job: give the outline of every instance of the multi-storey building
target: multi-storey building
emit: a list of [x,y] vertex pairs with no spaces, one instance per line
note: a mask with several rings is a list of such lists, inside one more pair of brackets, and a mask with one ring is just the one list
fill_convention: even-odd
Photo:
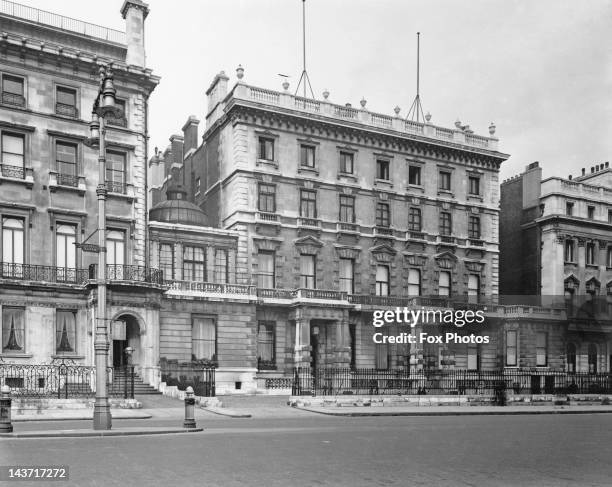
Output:
[[0,301],[2,328],[2,360],[18,363],[49,363],[53,358],[71,359],[74,363],[91,365],[93,361],[94,308],[96,299],[95,272],[96,254],[86,252],[79,244],[97,242],[97,220],[98,152],[85,146],[94,101],[98,94],[100,66],[113,66],[118,102],[125,112],[123,117],[107,121],[107,160],[105,185],[108,193],[106,246],[108,255],[109,301],[108,317],[114,322],[121,322],[110,350],[111,361],[116,364],[122,361],[126,342],[140,341],[144,347],[137,349],[138,361],[146,376],[157,363],[157,323],[161,289],[159,275],[147,269],[147,136],[148,99],[159,80],[145,65],[144,24],[149,8],[139,0],[126,0],[120,12],[126,22],[126,33],[6,1],[1,3],[0,74],[1,79],[0,126],[1,143],[0,204],[1,240]]
[[501,249],[500,276],[500,291],[506,295],[527,295],[525,302],[547,305],[560,305],[568,309],[568,320],[553,332],[563,334],[562,347],[559,351],[564,356],[568,371],[610,371],[612,364],[612,297],[612,172],[608,163],[595,165],[588,173],[584,168],[579,176],[566,178],[554,177],[542,179],[542,170],[538,162],[529,165],[523,173],[501,184],[501,201],[502,221],[500,233]]
[[[172,135],[170,147],[150,162],[151,200],[158,201],[171,180],[184,185],[188,199],[204,210],[210,225],[237,234],[236,283],[256,287],[256,317],[247,323],[247,350],[238,365],[261,376],[288,373],[294,366],[348,366],[385,368],[422,363],[424,351],[402,346],[375,345],[372,339],[372,311],[407,305],[444,306],[448,301],[477,301],[480,296],[498,294],[499,240],[499,166],[508,156],[498,151],[494,125],[489,128],[490,137],[479,136],[458,122],[453,130],[433,125],[429,114],[425,123],[410,122],[400,117],[369,112],[363,99],[359,109],[332,103],[326,91],[321,101],[290,95],[287,83],[281,92],[250,86],[243,81],[244,69],[237,69],[237,84],[228,90],[229,79],[222,71],[207,90],[208,106],[203,142],[199,145],[198,120],[192,116],[183,127],[183,135]],[[465,367],[477,352],[462,346],[455,352],[457,366]],[[484,355],[490,367],[501,366],[498,350],[502,343],[494,342]],[[179,357],[167,350],[169,358],[189,359],[188,350]],[[172,325],[185,329],[192,318],[185,316],[183,325]],[[224,365],[221,352],[218,356],[220,371]]]

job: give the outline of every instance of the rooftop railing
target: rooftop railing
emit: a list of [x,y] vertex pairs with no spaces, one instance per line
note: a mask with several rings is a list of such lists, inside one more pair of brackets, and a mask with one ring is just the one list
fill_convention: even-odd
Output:
[[8,15],[57,28],[74,32],[84,35],[120,44],[127,44],[126,34],[123,32],[72,18],[63,16],[43,10],[34,8],[5,0],[0,0],[0,14]]
[[[359,109],[348,106],[337,105],[326,100],[316,100],[293,95],[287,92],[279,92],[239,83],[234,89],[233,94],[234,98],[257,101],[263,104],[276,106],[299,111],[313,113],[332,118],[359,123],[381,129],[389,130],[472,147],[496,151],[498,139],[493,136],[487,137],[474,134],[469,131],[458,128],[452,129],[436,126],[428,122],[421,123],[407,120],[398,116],[392,116],[371,112],[364,107]],[[490,127],[490,133],[494,135],[494,127]]]

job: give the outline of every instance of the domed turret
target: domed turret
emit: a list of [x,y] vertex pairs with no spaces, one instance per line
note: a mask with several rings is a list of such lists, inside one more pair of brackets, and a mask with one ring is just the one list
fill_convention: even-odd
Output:
[[208,226],[207,216],[200,208],[186,199],[187,193],[181,186],[173,185],[167,189],[167,200],[160,202],[152,207],[149,212],[149,220],[152,221],[189,225]]

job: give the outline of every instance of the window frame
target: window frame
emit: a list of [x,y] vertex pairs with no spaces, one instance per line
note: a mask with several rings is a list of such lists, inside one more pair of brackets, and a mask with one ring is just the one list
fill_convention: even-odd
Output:
[[[0,165],[5,166],[20,168],[23,174],[22,178],[25,178],[26,163],[27,155],[27,134],[17,131],[2,128],[0,131]],[[5,150],[5,136],[10,137],[21,139],[22,145],[22,152],[21,156],[22,160],[21,166],[12,164],[7,164],[4,159],[4,154],[19,155],[15,153],[9,152]]]
[[[77,310],[67,309],[55,309],[55,341],[54,354],[58,356],[68,356],[77,355],[78,341]],[[72,338],[72,342],[68,337],[68,346],[72,345],[72,349],[64,350],[60,350],[60,346],[62,343],[63,328],[61,331],[59,319],[60,315],[65,313],[72,315],[74,330],[67,330],[67,334],[70,333]]]
[[[0,216],[0,243],[1,247],[0,258],[3,263],[19,265],[23,265],[27,263],[27,222],[25,216],[3,213]],[[16,227],[5,226],[5,220],[15,220],[21,222],[21,239],[22,237],[21,248],[22,252],[21,257],[22,262],[15,262],[15,234],[19,229]],[[12,255],[9,261],[9,259],[5,252],[7,251],[5,244],[5,231],[9,231],[11,235],[11,245]],[[11,275],[14,273],[8,273]]]
[[[78,87],[61,84],[56,83],[54,91],[54,114],[63,117],[74,119],[78,119],[80,111],[80,92]],[[59,97],[58,95],[60,91],[66,92],[70,91],[74,92],[74,106],[59,101]],[[74,110],[74,114],[72,115],[58,111],[59,105],[63,105],[67,107],[72,107]]]
[[[409,165],[408,176],[408,184],[414,186],[422,186],[422,167],[419,165]],[[418,182],[413,182],[411,181],[413,174],[410,174],[413,170],[417,172],[414,174],[415,178]]]
[[[8,72],[2,72],[0,78],[0,104],[4,106],[16,107],[21,108],[27,108],[28,104],[28,99],[27,95],[28,91],[27,78],[28,77]],[[4,86],[4,81],[6,77],[11,78],[18,79],[21,81],[22,91],[20,95],[9,91],[5,91]],[[15,96],[20,96],[23,100],[23,104],[10,103],[5,101],[5,97],[4,93]]]
[[[258,160],[268,162],[276,162],[276,155],[275,138],[263,135],[258,135],[258,146],[257,150]],[[268,146],[268,142],[271,150],[271,158],[267,157],[268,155]],[[262,146],[264,150],[262,151]]]
[[305,189],[301,188],[300,191],[300,197],[299,216],[304,218],[308,218],[317,219],[317,190]]
[[[390,266],[383,264],[377,264],[375,272],[375,296],[390,296],[391,285]],[[385,280],[379,279],[379,270],[383,271],[387,275],[383,276]]]
[[[471,196],[481,196],[481,176],[469,175],[468,178],[468,195]],[[475,185],[476,187],[476,192],[473,191],[473,186]]]
[[[216,362],[218,355],[218,321],[216,316],[200,314],[195,313],[191,317],[191,352],[192,360],[198,360]],[[195,338],[194,336],[196,320],[211,320],[214,331],[214,339],[212,340],[200,338]],[[210,358],[204,357],[197,357],[195,353],[194,347],[197,342],[202,342],[213,343],[213,352]]]
[[575,256],[576,255],[575,248],[575,241],[572,239],[567,239],[565,240],[564,251],[564,262],[569,263],[576,263]]
[[[158,259],[159,269],[163,272],[163,276],[164,280],[171,280],[175,279],[176,273],[175,264],[175,247],[174,243],[170,242],[160,242],[158,246]],[[170,247],[170,265],[171,274],[169,277],[165,272],[168,265],[167,263],[162,263],[162,253],[165,246]]]
[[[1,329],[2,337],[1,350],[1,355],[23,355],[28,353],[27,343],[26,316],[26,310],[25,306],[11,306],[3,305],[1,309],[2,328]],[[21,318],[20,322],[16,328],[14,326],[14,319],[10,325],[5,317],[5,312],[10,310],[19,310],[21,313]],[[18,337],[15,338],[17,346],[21,347],[17,349],[9,349],[8,347],[10,340],[11,326],[16,333],[21,332],[21,346]],[[5,343],[5,324],[8,329],[6,346]]]
[[596,219],[595,218],[596,207],[592,205],[588,205],[587,208],[587,219],[592,220]]
[[[355,154],[356,153],[344,150],[339,150],[339,173],[342,175],[354,175]],[[347,168],[347,160],[350,161],[350,171],[346,170]]]
[[[129,156],[127,151],[118,150],[110,147],[106,152],[106,162],[105,183],[109,192],[121,194],[125,194],[127,185],[129,161]],[[110,162],[115,160],[108,156],[120,156],[122,159],[122,168],[118,170],[110,166]],[[117,181],[113,175],[120,174],[121,176]],[[109,172],[112,177],[109,179]]]
[[452,171],[440,170],[439,173],[438,183],[438,187],[439,191],[443,191],[450,192],[452,191]]
[[[192,282],[208,282],[207,262],[206,247],[199,245],[193,245],[184,245],[182,250],[182,275],[183,279]],[[196,260],[195,255],[197,250],[201,251],[202,260]],[[199,272],[199,265],[202,269],[201,276],[201,280],[196,279]],[[192,252],[192,258],[185,258],[188,251]],[[191,278],[186,278],[189,273]]]
[[[316,162],[316,145],[305,143],[299,143],[299,165],[301,169],[310,170],[316,170],[317,165]],[[313,155],[312,156],[312,164],[309,164],[309,154]]]
[[452,213],[448,211],[440,211],[439,231],[441,236],[448,236],[452,235]]
[[[519,352],[518,345],[519,343],[518,330],[506,330],[505,335],[505,341],[504,345],[505,355],[505,366],[510,367],[517,367],[519,362]],[[512,346],[509,337],[514,336],[513,340],[514,344]],[[513,351],[514,360],[510,360],[511,356],[510,351]]]
[[[300,254],[300,261],[299,288],[306,289],[317,289],[317,258],[316,254]],[[307,258],[312,266],[312,274],[305,274],[305,264]],[[309,285],[310,282],[313,285]]]
[[[270,320],[258,320],[257,325],[256,347],[257,361],[258,369],[276,369],[276,321]],[[271,356],[269,359],[263,358],[261,352],[262,345],[271,345]],[[270,341],[263,341],[261,338],[261,330],[262,324],[264,328],[269,327],[272,329],[266,330],[266,334],[268,334],[271,339]]]
[[[536,350],[536,367],[548,367],[548,333],[537,331],[536,334],[536,342],[535,346]],[[543,336],[543,346],[540,342]],[[543,355],[541,354],[543,349]]]
[[[415,268],[408,268],[407,285],[407,296],[422,296],[422,274],[421,269]],[[415,280],[410,277],[415,275],[417,276],[416,282],[411,282]],[[417,290],[417,295],[412,292],[415,288],[415,286]]]
[[[445,297],[451,297],[452,293],[452,272],[444,270],[439,272],[438,277],[438,295]],[[448,277],[448,284],[443,286],[441,277],[444,275]],[[442,293],[443,290],[447,290],[447,293]]]
[[481,220],[480,216],[472,215],[468,215],[468,238],[472,239],[477,240],[481,239]]
[[[228,249],[224,248],[216,247],[214,250],[214,270],[213,274],[215,283],[225,284],[229,283],[229,253]],[[220,261],[219,256],[224,255],[224,261]]]
[[376,227],[387,228],[391,228],[391,212],[390,203],[378,201],[376,204]]
[[422,232],[422,212],[421,208],[417,207],[410,207],[408,217],[408,230],[414,232]]
[[[339,221],[342,223],[355,223],[355,196],[351,195],[339,194]],[[350,217],[348,220],[343,218],[343,213],[346,217],[345,211],[342,210],[350,211]],[[350,205],[345,204],[345,201],[351,201]]]
[[380,157],[376,157],[376,180],[381,181],[391,181],[391,163],[390,159]]
[[[257,281],[257,287],[264,289],[276,289],[276,252],[271,250],[259,250],[257,254],[257,258],[258,270],[256,275]],[[270,256],[271,262],[272,263],[271,268],[272,268],[271,272],[267,271],[262,271],[262,260],[260,257],[264,255]],[[264,286],[262,281],[269,279],[270,277],[272,281],[272,287]]]
[[[264,213],[276,213],[276,190],[277,186],[271,183],[267,183],[260,182],[258,185],[258,211]],[[271,200],[272,206],[272,210],[268,209],[268,205]],[[272,191],[263,191],[266,189],[272,189]]]
[[585,247],[585,265],[590,266],[597,266],[596,250],[596,246],[595,242],[586,242]]
[[[347,292],[347,294],[354,294],[355,259],[351,258],[347,258],[339,257],[339,290],[342,292]],[[350,263],[350,277],[343,276],[343,270],[342,263],[345,262]],[[349,283],[349,286],[342,286],[347,283]]]

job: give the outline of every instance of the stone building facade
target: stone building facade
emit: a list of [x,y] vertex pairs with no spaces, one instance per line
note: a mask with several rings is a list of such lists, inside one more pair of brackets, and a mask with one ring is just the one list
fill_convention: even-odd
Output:
[[[418,368],[434,356],[435,367],[440,365],[440,350],[398,346],[378,346],[373,343],[372,312],[406,306],[442,309],[457,302],[475,304],[486,295],[498,294],[499,240],[499,166],[508,156],[498,151],[494,125],[490,127],[490,137],[479,136],[458,122],[453,130],[433,125],[429,115],[425,123],[409,122],[398,115],[388,116],[369,112],[363,99],[359,109],[332,103],[325,92],[322,100],[306,99],[284,92],[257,88],[244,83],[244,69],[238,68],[235,86],[228,88],[229,78],[223,72],[216,76],[207,91],[208,109],[201,144],[198,132],[200,121],[192,115],[185,124],[181,135],[172,135],[169,147],[150,160],[150,199],[159,202],[170,184],[182,184],[189,200],[205,211],[210,226],[232,232],[237,236],[236,283],[250,287],[256,314],[249,339],[252,352],[244,354],[241,366],[255,372],[260,385],[264,379],[290,375],[295,367],[353,367],[386,369],[412,365]],[[458,367],[478,352],[462,347],[453,352]],[[496,341],[486,355],[492,368],[500,366]],[[492,322],[499,319],[499,314],[492,313]]]
[[139,362],[147,379],[158,362],[153,354],[161,295],[161,281],[147,270],[147,126],[148,99],[160,79],[145,66],[144,23],[149,10],[141,0],[127,0],[120,11],[126,22],[126,32],[121,32],[10,2],[1,2],[0,68],[1,84],[0,118],[1,146],[0,200],[1,238],[0,305],[2,312],[2,360],[18,363],[47,363],[58,358],[87,366],[93,363],[93,329],[96,294],[94,282],[97,255],[86,252],[74,244],[97,242],[97,218],[98,152],[85,146],[94,101],[98,93],[100,66],[113,66],[118,102],[124,110],[123,118],[109,120],[107,128],[107,235],[109,291],[109,316],[113,322],[122,322],[127,331],[110,346],[111,363],[121,363],[126,342],[140,341],[144,348],[139,352]]
[[[558,351],[570,371],[603,372],[612,370],[612,170],[607,163],[595,165],[588,171],[583,168],[580,175],[566,178],[554,177],[542,179],[542,168],[536,162],[529,165],[523,173],[501,183],[501,201],[502,221],[500,234],[501,246],[501,294],[516,296],[515,300],[534,305],[559,306],[567,310],[567,320],[560,326],[549,329],[549,336],[561,335]],[[524,340],[530,341],[533,337],[529,334]]]

